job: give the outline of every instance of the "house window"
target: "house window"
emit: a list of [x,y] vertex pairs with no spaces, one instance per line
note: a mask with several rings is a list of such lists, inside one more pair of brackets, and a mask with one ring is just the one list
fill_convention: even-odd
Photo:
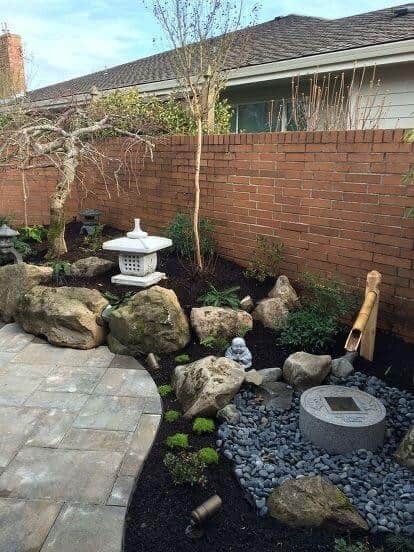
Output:
[[296,124],[292,116],[292,107],[290,101],[282,100],[270,100],[257,102],[241,103],[234,105],[234,110],[231,122],[231,132],[237,133],[244,132],[250,133],[263,132],[270,132],[292,130],[298,130],[300,125]]

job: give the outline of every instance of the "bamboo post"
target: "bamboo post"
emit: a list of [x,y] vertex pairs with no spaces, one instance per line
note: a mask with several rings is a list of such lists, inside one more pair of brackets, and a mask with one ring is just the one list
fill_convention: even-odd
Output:
[[362,306],[352,328],[345,345],[345,349],[350,352],[357,350],[360,344],[360,355],[372,362],[374,353],[376,332],[379,303],[379,288],[382,278],[380,273],[376,271],[371,271],[367,276],[365,294],[365,298]]

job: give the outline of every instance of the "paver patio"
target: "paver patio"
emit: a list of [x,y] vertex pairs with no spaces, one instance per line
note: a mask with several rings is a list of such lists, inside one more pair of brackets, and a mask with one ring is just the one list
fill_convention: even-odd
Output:
[[106,346],[86,351],[54,347],[22,331],[16,323],[0,326],[0,552],[121,552],[124,518],[130,494],[155,437],[161,417],[162,408],[156,385],[146,370],[133,358],[112,354]]

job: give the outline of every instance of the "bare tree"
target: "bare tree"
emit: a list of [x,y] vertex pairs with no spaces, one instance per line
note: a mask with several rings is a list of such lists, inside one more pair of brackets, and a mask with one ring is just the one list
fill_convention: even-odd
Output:
[[[203,132],[211,132],[214,128],[214,108],[220,93],[226,84],[227,72],[230,68],[234,69],[243,62],[243,58],[248,50],[248,27],[244,11],[244,0],[149,0],[152,6],[154,15],[160,24],[172,49],[171,56],[172,66],[180,92],[187,104],[196,124],[197,142],[195,157],[193,225],[195,260],[199,270],[203,270],[203,260],[200,246],[199,227],[200,193],[200,172],[202,153]],[[250,10],[250,18],[255,18],[256,6]],[[245,29],[244,33],[240,33],[241,27]]]
[[7,114],[8,122],[1,133],[0,166],[14,167],[22,171],[23,176],[28,169],[55,167],[59,175],[55,190],[50,198],[50,225],[48,231],[48,259],[57,258],[67,252],[64,234],[65,230],[65,205],[77,176],[77,170],[80,162],[90,163],[102,173],[103,159],[109,159],[118,163],[118,173],[123,160],[119,158],[115,159],[103,151],[100,145],[103,132],[126,137],[131,143],[143,146],[143,155],[148,153],[152,156],[154,144],[143,131],[149,129],[143,120],[141,129],[131,132],[118,128],[116,116],[103,115],[99,118],[93,118],[91,110],[86,107],[70,107],[62,113],[57,113],[51,110],[38,111],[24,103],[12,105]]

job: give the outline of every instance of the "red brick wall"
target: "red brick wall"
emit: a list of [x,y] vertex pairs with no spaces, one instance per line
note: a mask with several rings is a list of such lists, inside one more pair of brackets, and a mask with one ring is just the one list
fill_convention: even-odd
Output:
[[[336,272],[348,283],[362,286],[368,270],[377,269],[383,274],[381,313],[382,324],[405,337],[414,340],[414,221],[404,217],[406,208],[414,205],[414,187],[404,183],[403,178],[414,159],[414,147],[402,142],[402,131],[383,130],[376,131],[252,134],[205,137],[202,176],[202,213],[215,221],[216,235],[222,254],[243,264],[250,258],[258,234],[265,234],[283,242],[286,254],[282,269],[293,278],[302,270]],[[98,207],[105,212],[105,222],[124,229],[130,228],[134,217],[142,218],[144,228],[153,232],[162,230],[177,210],[189,209],[192,203],[192,182],[194,167],[194,139],[190,137],[171,137],[158,145],[153,162],[148,161],[142,166],[132,155],[128,170],[119,175],[122,190],[118,194],[113,181],[108,180],[110,200],[98,174],[91,174],[88,183],[93,193],[88,196],[74,194],[68,215],[72,216],[82,198],[82,205]],[[34,175],[28,204],[33,213],[29,222],[47,221],[47,195],[54,177],[49,175]],[[20,212],[19,187],[13,176],[5,179],[0,189],[1,206]],[[106,145],[114,153],[121,153],[122,141],[114,140]]]
[[0,36],[0,72],[2,76],[2,81],[0,84],[0,91],[1,97],[7,97],[10,95],[23,92],[26,89],[25,82],[24,61],[21,41],[21,37],[7,32]]

